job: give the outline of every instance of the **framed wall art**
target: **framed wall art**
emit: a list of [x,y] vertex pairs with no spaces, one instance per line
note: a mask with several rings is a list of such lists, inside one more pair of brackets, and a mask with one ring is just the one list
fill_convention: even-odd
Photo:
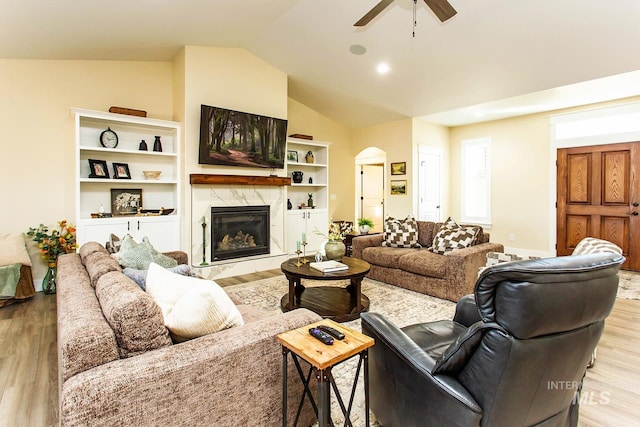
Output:
[[111,203],[113,215],[129,215],[136,214],[142,207],[142,189],[111,189]]
[[114,162],[113,164],[114,176],[115,179],[131,179],[130,171],[129,170],[128,164],[124,163],[118,163]]
[[102,160],[88,159],[90,170],[89,178],[99,178],[108,179],[110,178],[107,166],[107,162]]
[[287,150],[287,161],[290,162],[298,162],[298,152],[295,150]]
[[405,175],[406,173],[406,162],[398,162],[394,163],[391,163],[391,175]]
[[407,181],[405,180],[391,180],[391,195],[406,195],[407,191]]

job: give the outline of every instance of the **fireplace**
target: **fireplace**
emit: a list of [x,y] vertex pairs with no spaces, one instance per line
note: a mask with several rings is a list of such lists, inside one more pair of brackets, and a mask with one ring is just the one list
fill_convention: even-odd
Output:
[[266,254],[270,254],[270,205],[262,206],[235,206],[211,207],[211,261],[218,261]]

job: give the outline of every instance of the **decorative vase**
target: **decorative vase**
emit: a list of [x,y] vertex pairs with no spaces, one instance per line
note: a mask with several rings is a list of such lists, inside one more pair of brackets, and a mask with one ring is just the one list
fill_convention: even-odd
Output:
[[330,240],[326,242],[324,249],[326,256],[328,260],[335,260],[340,261],[345,254],[346,250],[346,246],[342,241],[334,240]]
[[308,151],[305,156],[306,163],[314,163],[314,156],[312,152],[310,151]]
[[47,272],[44,277],[42,283],[42,287],[45,294],[56,294],[56,286],[57,262],[49,262]]
[[139,150],[142,151],[147,151],[148,149],[148,148],[147,144],[145,140],[141,140],[140,144],[139,145]]
[[303,176],[303,172],[299,171],[293,171],[292,174],[292,178],[294,183],[302,183]]
[[367,234],[369,232],[370,228],[368,225],[361,225],[359,228],[360,233],[363,234]]
[[290,210],[292,209],[292,204],[290,200],[291,199],[287,199],[287,209]]
[[313,199],[313,197],[311,193],[309,193],[308,196],[307,206],[310,208],[313,208],[314,204]]
[[160,136],[155,136],[155,138],[153,150],[155,152],[162,152],[162,147],[160,139]]

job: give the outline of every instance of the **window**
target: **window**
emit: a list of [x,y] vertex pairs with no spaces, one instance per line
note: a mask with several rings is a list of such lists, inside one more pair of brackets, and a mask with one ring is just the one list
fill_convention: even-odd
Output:
[[461,221],[476,224],[491,224],[491,138],[480,138],[479,139],[463,140],[461,144],[461,161],[462,177],[461,182],[462,186],[461,217]]

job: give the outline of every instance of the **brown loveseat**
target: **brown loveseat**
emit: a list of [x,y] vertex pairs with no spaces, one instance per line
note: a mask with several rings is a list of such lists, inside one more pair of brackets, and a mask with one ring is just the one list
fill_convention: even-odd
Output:
[[[121,272],[120,266],[99,243],[91,242],[82,246],[78,254],[61,255],[58,266],[57,323],[58,328],[59,416],[61,425],[113,426],[118,425],[154,426],[167,425],[281,425],[282,403],[282,350],[274,337],[278,334],[317,321],[321,317],[305,309],[295,310],[281,315],[271,316],[253,307],[237,304],[246,324],[177,344],[172,343],[162,321],[162,312],[153,299]],[[294,367],[292,363],[288,374],[289,418],[293,420],[303,388]],[[300,425],[309,425],[315,416],[311,406],[306,402],[301,415]],[[180,262],[186,262],[186,254],[178,252],[170,254]]]
[[353,239],[353,257],[362,259],[371,264],[371,269],[367,277],[429,295],[457,302],[462,296],[472,293],[478,276],[479,268],[485,265],[487,252],[504,252],[503,244],[489,243],[489,234],[482,231],[475,245],[450,252],[445,255],[436,254],[428,250],[442,223],[418,221],[418,241],[422,248],[398,248],[381,246],[384,234],[362,235]]

